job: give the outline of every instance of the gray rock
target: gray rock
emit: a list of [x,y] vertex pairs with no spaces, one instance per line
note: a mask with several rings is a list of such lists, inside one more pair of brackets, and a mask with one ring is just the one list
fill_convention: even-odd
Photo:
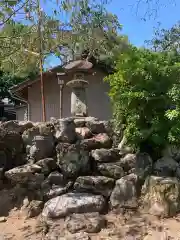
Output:
[[82,140],[80,144],[81,144],[82,147],[90,151],[91,150],[102,148],[111,148],[112,146],[112,141],[106,133],[102,133],[98,134],[91,138]]
[[34,138],[37,136],[43,136],[51,138],[53,135],[53,125],[51,123],[45,122],[47,123],[40,123],[34,124],[34,127],[26,130],[26,131],[23,132],[22,137],[23,141],[26,147],[28,145],[32,146]]
[[114,179],[102,176],[80,176],[82,177],[78,177],[74,185],[74,189],[77,191],[82,192],[88,192],[100,194],[106,197],[109,197],[111,194],[115,183]]
[[3,167],[3,169],[7,170],[22,164],[24,163],[23,154],[22,156],[23,150],[23,142],[20,134],[19,133],[0,128],[0,147],[1,163],[1,167]]
[[33,138],[32,145],[29,151],[29,158],[35,160],[33,161],[37,161],[41,159],[51,157],[53,156],[54,144],[53,136],[36,136]]
[[91,122],[98,121],[100,120],[98,118],[89,116],[90,117],[85,117],[84,120],[85,118],[85,123],[89,124],[87,123]]
[[29,121],[19,121],[18,123],[21,128],[20,132],[21,134],[25,131],[33,127],[34,127],[33,123]]
[[23,132],[22,137],[23,141],[26,147],[27,146],[31,146],[32,144],[32,140],[33,142],[34,137],[40,134],[39,129],[38,127],[32,127],[34,128],[27,129],[27,130]]
[[121,165],[123,168],[125,172],[130,173],[132,172],[136,174],[139,178],[140,179],[144,180],[146,177],[152,173],[152,167],[153,163],[151,157],[146,153],[140,153],[134,154],[128,153],[130,154],[126,154],[120,161]]
[[75,129],[77,136],[77,138],[81,140],[82,139],[86,139],[91,137],[92,135],[92,134],[89,128],[85,127],[83,127],[79,128],[81,127]]
[[135,172],[139,179],[145,180],[146,177],[152,173],[153,163],[153,162],[150,156],[146,153],[139,153],[137,154],[136,155],[136,161],[135,168]]
[[42,201],[33,200],[33,202],[32,200],[26,210],[27,214],[28,219],[29,218],[32,218],[37,216],[41,213],[43,206],[44,205]]
[[48,174],[53,171],[57,169],[57,167],[56,160],[52,158],[44,158],[46,159],[42,159],[37,162],[36,161],[36,165],[40,166],[41,168],[41,172],[45,174]]
[[113,137],[114,133],[114,127],[112,121],[103,121],[104,126],[105,130],[105,132],[109,135],[107,136]]
[[124,176],[124,172],[123,169],[118,162],[116,164],[116,162],[114,163],[102,163],[97,165],[97,168],[99,172],[100,173],[104,176],[112,178],[117,180],[118,179],[119,179]]
[[75,130],[75,124],[73,118],[64,118],[66,119],[61,119],[57,120],[54,124],[55,132],[55,138],[59,141],[67,143],[74,143],[77,137]]
[[116,181],[116,184],[114,189],[110,197],[110,204],[112,208],[136,208],[137,206],[137,195],[136,188],[137,176],[134,174],[130,174]]
[[9,121],[5,122],[0,126],[3,128],[8,130],[9,131],[13,131],[17,133],[22,133],[26,130],[33,127],[33,123],[32,122],[20,121],[19,122],[14,120]]
[[102,121],[95,121],[94,120],[86,122],[86,125],[90,130],[93,134],[106,133],[106,128],[105,130],[104,122]]
[[54,198],[58,196],[60,196],[68,192],[69,188],[73,186],[73,182],[70,181],[66,184],[57,185],[53,184],[51,185],[47,183],[42,185],[41,187],[42,191],[41,190],[44,199],[47,200]]
[[43,217],[48,218],[64,217],[76,212],[76,213],[97,212],[101,212],[103,209],[105,205],[105,201],[103,197],[99,195],[95,195],[82,193],[68,193],[61,196],[59,196],[50,200],[45,204],[42,214]]
[[32,175],[32,176],[28,178],[27,182],[25,182],[26,185],[29,191],[32,190],[32,191],[39,190],[45,178],[44,174],[35,173],[35,174]]
[[89,155],[88,151],[83,150],[80,146],[76,145],[65,144],[61,143],[62,144],[58,144],[57,149],[56,147],[57,155],[58,165],[62,172],[64,176],[71,177],[75,177],[81,174],[87,173],[89,170]]
[[53,172],[51,172],[48,177],[47,180],[48,180],[50,184],[61,185],[63,182],[64,184],[64,176],[60,173],[57,171]]
[[88,213],[84,214],[73,214],[69,217],[66,220],[66,228],[67,228],[69,232],[73,234],[81,231],[89,233],[96,233],[100,232],[103,227],[105,227],[105,223],[106,223],[105,219],[98,213]]
[[154,175],[161,176],[172,177],[176,177],[174,176],[180,177],[180,175],[177,176],[176,173],[178,174],[179,173],[178,168],[179,170],[179,164],[173,159],[169,157],[164,157],[160,159],[155,162],[154,167]]
[[117,149],[106,149],[102,148],[100,149],[92,150],[91,153],[92,157],[96,160],[94,161],[101,162],[105,162],[103,163],[110,162],[114,162],[120,159],[119,152]]
[[26,183],[34,178],[34,174],[36,173],[40,173],[41,171],[41,167],[35,164],[28,164],[21,166],[17,167],[5,172],[5,176],[10,180],[15,183],[19,183],[22,184]]
[[130,154],[127,154],[120,160],[121,164],[122,168],[123,166],[124,171],[128,173],[128,172],[136,167],[136,154],[128,153]]
[[85,123],[86,124],[85,118],[75,118],[74,120],[75,126],[76,128],[80,128],[85,127]]
[[20,127],[18,123],[18,121],[12,120],[11,121],[7,121],[1,124],[1,126],[3,129],[7,129],[9,131],[13,131],[19,133],[20,133]]
[[165,217],[175,216],[180,210],[180,184],[177,178],[161,177],[153,176],[149,176],[146,180],[143,186],[142,191],[142,203],[144,208],[150,213],[156,216],[160,216]]

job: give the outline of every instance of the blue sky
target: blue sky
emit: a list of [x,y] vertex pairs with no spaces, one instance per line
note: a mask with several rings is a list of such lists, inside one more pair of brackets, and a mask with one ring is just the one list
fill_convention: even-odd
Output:
[[[123,25],[123,33],[127,34],[131,42],[137,46],[142,46],[145,40],[149,40],[152,39],[153,35],[154,28],[157,28],[159,24],[157,23],[160,22],[161,24],[161,28],[169,28],[180,20],[179,12],[180,10],[180,0],[158,0],[164,5],[158,5],[157,10],[151,18],[149,19],[147,15],[147,21],[143,21],[142,19],[147,11],[148,6],[145,4],[140,4],[137,12],[136,8],[138,0],[112,0],[112,3],[108,6],[108,10],[109,10],[117,15],[121,24]],[[156,7],[156,5],[152,4],[150,8],[152,13],[152,9]],[[152,0],[154,4],[157,0]],[[143,3],[146,0],[142,0]],[[132,4],[134,1],[134,7]],[[173,3],[176,2],[176,4]]]
[[[152,39],[153,35],[154,29],[158,27],[160,22],[160,28],[169,28],[180,20],[179,14],[180,8],[180,0],[159,0],[164,5],[160,5],[152,4],[150,7],[150,11],[147,12],[153,13],[153,16],[149,17],[145,15],[148,9],[148,5],[143,3],[146,0],[141,0],[142,2],[136,9],[138,0],[112,0],[110,4],[107,7],[108,10],[118,16],[120,22],[123,26],[122,33],[128,35],[130,42],[139,47],[144,45],[144,41]],[[52,67],[59,64],[59,59],[52,57],[48,58],[48,67]],[[151,0],[154,4],[157,0]],[[143,18],[146,16],[146,21],[143,20]],[[152,11],[155,7],[157,11]],[[176,4],[173,3],[176,2]]]

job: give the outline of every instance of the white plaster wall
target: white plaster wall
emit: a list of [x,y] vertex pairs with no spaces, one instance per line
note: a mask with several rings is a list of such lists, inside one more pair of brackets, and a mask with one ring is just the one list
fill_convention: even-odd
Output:
[[[85,78],[89,81],[89,86],[87,90],[87,94],[88,112],[89,116],[97,117],[102,120],[107,120],[111,118],[111,106],[109,98],[107,94],[109,89],[109,85],[103,82],[104,75],[101,71],[96,71],[93,76],[91,74]],[[46,79],[44,82],[45,101],[46,105],[46,116],[48,121],[52,117],[59,118],[60,114],[60,102],[59,91],[60,91],[57,79],[53,78],[51,79]],[[33,84],[31,88],[29,88],[28,93],[28,97],[30,105],[30,121],[42,121],[41,97],[40,88],[40,82],[38,82]],[[63,89],[63,104],[62,117],[68,117],[72,115],[70,111],[71,107],[71,89],[66,86]],[[65,83],[71,79],[67,77],[63,76],[62,77],[65,81]]]
[[24,105],[23,107],[16,108],[16,120],[20,121],[24,121],[26,117],[26,113],[27,109]]

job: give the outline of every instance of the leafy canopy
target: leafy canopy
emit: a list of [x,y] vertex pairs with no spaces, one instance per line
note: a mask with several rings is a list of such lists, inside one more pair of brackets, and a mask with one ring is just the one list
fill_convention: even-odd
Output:
[[111,85],[110,95],[113,105],[115,123],[119,126],[119,125],[123,126],[125,135],[127,139],[134,147],[139,148],[143,142],[147,141],[154,146],[161,147],[167,142],[174,143],[179,143],[180,125],[180,58],[177,52],[167,53],[152,52],[151,50],[143,49],[137,49],[136,47],[132,47],[120,55],[117,65],[117,71],[106,79]]
[[151,41],[147,41],[148,45],[152,48],[152,50],[159,52],[170,51],[176,51],[180,53],[180,22],[177,23],[169,29],[165,29],[157,30],[155,31],[155,35],[153,39]]
[[[99,59],[104,59],[111,58],[117,50],[122,49],[128,45],[127,39],[119,35],[118,33],[121,29],[121,27],[116,16],[109,13],[105,8],[107,1],[97,0],[67,0],[65,1],[57,1],[57,4],[51,5],[53,14],[50,15],[42,9],[41,14],[41,34],[43,45],[43,57],[46,58],[50,54],[54,54],[59,57],[61,61],[66,60],[68,54],[74,59],[86,49],[88,53],[88,58],[93,56]],[[4,13],[4,17],[0,18],[4,24],[0,36],[0,59],[2,68],[8,71],[13,71],[15,75],[25,76],[27,72],[33,69],[38,69],[39,63],[39,56],[31,54],[30,51],[39,53],[40,42],[40,38],[38,30],[39,15],[38,0],[28,0],[25,5],[23,5],[24,1],[14,1],[14,5],[7,5],[2,12]],[[12,20],[7,20],[14,18],[5,11],[7,6],[13,10],[15,15],[22,14],[23,24],[20,22],[18,23]],[[66,18],[60,18],[60,14],[66,14]],[[18,5],[22,5],[20,11]],[[27,17],[27,21],[23,20]],[[27,24],[23,25],[25,21]],[[25,51],[27,48],[29,52]]]
[[17,84],[25,80],[26,79],[14,76],[11,74],[7,72],[4,72],[0,70],[0,100],[6,98],[7,98],[11,101],[13,102],[15,101],[12,97],[12,95],[11,95],[9,90],[12,86]]

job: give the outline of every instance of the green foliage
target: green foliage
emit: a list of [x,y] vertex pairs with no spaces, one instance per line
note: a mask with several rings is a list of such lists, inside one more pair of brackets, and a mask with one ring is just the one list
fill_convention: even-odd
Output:
[[4,72],[0,70],[0,99],[8,98],[10,101],[14,101],[14,99],[12,99],[12,97],[9,91],[12,86],[17,84],[25,80],[24,78],[16,77],[6,72]]
[[21,77],[25,77],[29,75],[29,73],[33,72],[37,72],[38,68],[39,68],[38,63],[37,56],[35,56],[31,54],[27,54],[23,48],[27,48],[31,49],[33,45],[34,49],[37,42],[37,34],[33,32],[33,28],[23,24],[10,21],[9,23],[5,24],[0,33],[0,63],[1,69],[6,72],[11,72],[12,75],[16,75]]
[[179,52],[180,50],[180,22],[179,22],[173,26],[169,29],[163,29],[155,31],[155,35],[153,39],[151,41],[147,41],[147,42],[151,47],[154,51],[175,51]]
[[178,144],[180,140],[179,136],[180,134],[180,60],[179,56],[176,52],[170,53],[159,53],[144,49],[138,49],[134,47],[130,47],[128,50],[120,55],[117,65],[117,71],[106,79],[110,84],[111,88],[110,92],[110,96],[113,104],[115,124],[124,126],[124,133],[127,139],[134,147],[138,148],[144,141],[148,141],[151,144],[161,147],[168,142]]
[[[40,37],[42,41],[43,55],[44,59],[50,54],[54,54],[59,57],[62,61],[66,60],[67,54],[74,58],[81,54],[84,50],[88,50],[88,58],[95,57],[100,60],[111,61],[111,57],[119,50],[125,48],[128,44],[127,39],[118,35],[119,30],[121,30],[121,27],[116,16],[107,12],[105,7],[108,0],[71,0],[57,1],[57,3],[52,4],[53,0],[44,0],[40,3],[44,2],[50,6],[48,13],[43,10],[39,11],[39,1],[26,0],[28,1],[13,1],[13,4],[8,1],[3,1],[0,5],[0,9],[3,14],[0,18],[0,25],[3,26],[0,33],[0,65],[5,71],[9,71],[18,76],[25,76],[34,69],[37,71],[40,59],[38,55],[33,55],[32,52],[40,53]],[[38,23],[41,22],[41,38],[38,29]],[[17,19],[22,19],[22,22],[13,21],[15,15]],[[13,13],[8,13],[8,8],[15,12]]]

